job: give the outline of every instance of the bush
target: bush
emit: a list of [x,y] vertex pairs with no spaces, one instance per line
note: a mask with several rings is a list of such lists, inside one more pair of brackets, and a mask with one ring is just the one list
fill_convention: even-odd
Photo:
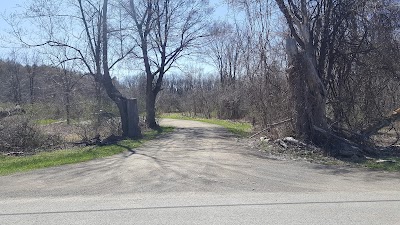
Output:
[[61,143],[61,137],[54,135],[48,135],[41,132],[37,127],[28,117],[24,116],[10,116],[12,117],[7,117],[0,120],[0,152],[12,152],[21,151],[25,153],[33,153],[39,149],[57,145]]
[[102,112],[98,114],[94,115],[88,120],[78,122],[73,125],[77,128],[78,132],[77,134],[79,135],[82,141],[87,141],[92,139],[99,135],[100,137],[104,138],[113,135],[118,136],[122,135],[122,131],[120,119],[119,117],[115,117],[115,114]]

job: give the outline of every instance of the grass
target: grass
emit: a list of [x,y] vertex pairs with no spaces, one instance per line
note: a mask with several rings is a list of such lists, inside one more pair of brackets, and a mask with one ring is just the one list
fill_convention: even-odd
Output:
[[59,122],[59,120],[51,119],[39,119],[41,120],[37,120],[36,119],[35,124],[40,125],[47,125],[57,122]]
[[179,113],[170,113],[168,114],[163,114],[159,117],[162,118],[177,119],[186,120],[190,120],[204,122],[212,124],[219,125],[225,128],[230,132],[241,137],[245,137],[249,135],[251,131],[252,127],[250,123],[242,122],[238,122],[226,120],[221,120],[212,118],[212,119],[203,118],[197,117],[193,117],[185,116]]
[[398,157],[392,157],[390,158],[386,158],[387,161],[381,162],[376,162],[376,160],[369,160],[363,163],[364,166],[371,169],[382,170],[393,172],[400,172],[400,158]]
[[160,131],[151,131],[144,133],[143,138],[139,140],[124,140],[112,145],[104,146],[94,146],[60,150],[49,152],[42,152],[35,155],[19,157],[9,156],[0,156],[0,175],[8,175],[13,173],[22,172],[43,168],[63,165],[77,163],[105,157],[121,153],[127,150],[127,148],[132,149],[141,146],[145,141],[153,139],[162,133],[170,132],[174,131],[172,127],[162,127]]

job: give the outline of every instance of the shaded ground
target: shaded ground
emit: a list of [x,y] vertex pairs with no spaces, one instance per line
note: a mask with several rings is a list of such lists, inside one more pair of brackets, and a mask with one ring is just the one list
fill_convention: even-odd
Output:
[[341,192],[400,191],[400,173],[375,172],[366,170],[334,166],[326,166],[303,162],[271,160],[263,153],[249,147],[247,143],[242,142],[218,126],[198,122],[164,119],[161,124],[177,127],[176,131],[149,142],[134,151],[128,151],[120,155],[78,164],[38,170],[26,173],[0,177],[0,198],[31,197],[44,197],[117,194],[194,192],[223,193],[248,192],[256,193],[277,192]]

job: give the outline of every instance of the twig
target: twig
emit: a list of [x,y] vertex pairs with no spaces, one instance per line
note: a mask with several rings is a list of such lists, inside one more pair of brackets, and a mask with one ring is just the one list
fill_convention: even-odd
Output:
[[267,125],[267,128],[264,129],[260,131],[255,134],[254,134],[247,138],[252,138],[258,135],[263,132],[264,132],[272,127],[286,123],[292,121],[292,118],[291,118],[278,122],[270,124]]

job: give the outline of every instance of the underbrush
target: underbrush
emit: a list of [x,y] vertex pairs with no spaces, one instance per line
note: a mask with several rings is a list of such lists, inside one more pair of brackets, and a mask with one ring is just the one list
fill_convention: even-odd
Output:
[[28,116],[22,115],[17,115],[4,118],[0,120],[0,152],[23,152],[27,154],[31,154],[42,148],[48,148],[59,145],[61,142],[60,136],[53,134],[47,134],[41,131],[38,127]]
[[301,142],[298,144],[284,142],[285,138],[272,141],[263,137],[259,139],[249,139],[250,145],[267,155],[269,158],[281,160],[286,160],[303,161],[325,165],[331,165],[355,167],[376,170],[395,172],[400,172],[400,147],[393,147],[389,150],[379,153],[375,158],[367,157],[345,158],[337,158],[329,155],[322,149],[314,146],[310,144],[306,144]]

